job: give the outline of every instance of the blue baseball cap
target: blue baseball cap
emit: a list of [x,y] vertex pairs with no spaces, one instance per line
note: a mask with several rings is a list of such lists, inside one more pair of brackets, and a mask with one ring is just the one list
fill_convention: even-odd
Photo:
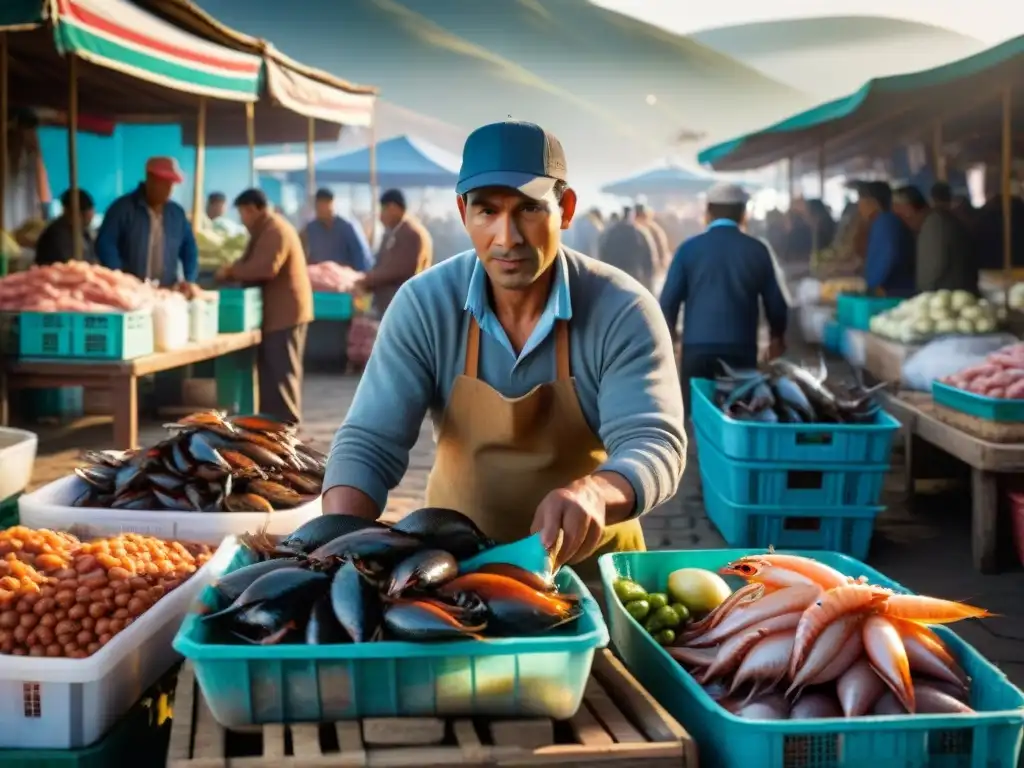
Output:
[[533,123],[508,121],[486,125],[477,129],[468,137],[464,147],[461,169],[455,192],[460,195],[485,187],[506,187],[515,189],[531,198],[538,199],[544,197],[558,181],[566,181],[567,169],[565,154],[561,144],[555,136]]

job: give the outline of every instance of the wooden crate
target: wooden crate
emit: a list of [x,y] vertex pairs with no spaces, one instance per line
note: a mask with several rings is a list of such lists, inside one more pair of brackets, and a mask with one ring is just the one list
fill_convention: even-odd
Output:
[[565,768],[647,766],[654,768],[694,768],[698,765],[696,744],[686,731],[645,691],[608,650],[597,651],[582,709],[570,721],[457,718],[373,718],[328,724],[263,725],[242,732],[226,730],[215,721],[196,683],[192,666],[187,663],[180,673],[175,702],[175,715],[168,754],[168,768],[312,768],[316,766],[370,766],[380,768],[443,766],[528,766],[559,765]]

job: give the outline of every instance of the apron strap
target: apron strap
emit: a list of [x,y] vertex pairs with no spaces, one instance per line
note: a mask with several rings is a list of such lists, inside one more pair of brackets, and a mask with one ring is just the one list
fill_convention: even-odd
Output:
[[571,372],[569,348],[569,326],[568,321],[562,320],[558,320],[555,324],[556,373],[557,379],[563,381],[571,379]]
[[480,328],[474,315],[470,314],[470,322],[467,334],[464,373],[467,377],[475,379],[478,378],[479,355],[480,339]]

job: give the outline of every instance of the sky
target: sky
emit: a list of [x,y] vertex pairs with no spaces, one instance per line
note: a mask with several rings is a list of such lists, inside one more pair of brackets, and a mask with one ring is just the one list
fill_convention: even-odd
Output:
[[791,18],[851,15],[877,15],[939,25],[970,36],[988,44],[995,44],[1024,33],[1024,3],[1017,0],[859,0],[733,0],[727,3],[705,3],[677,0],[591,0],[597,4],[660,26],[682,35],[715,27]]

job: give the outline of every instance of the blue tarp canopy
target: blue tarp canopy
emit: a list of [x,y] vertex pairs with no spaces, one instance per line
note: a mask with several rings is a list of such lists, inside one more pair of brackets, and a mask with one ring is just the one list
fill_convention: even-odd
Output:
[[713,177],[696,173],[675,165],[669,165],[646,171],[602,186],[601,191],[606,194],[627,197],[635,197],[643,195],[697,195],[707,190],[716,181]]
[[[897,143],[913,134],[929,133],[936,121],[942,122],[944,139],[949,142],[971,140],[979,131],[998,136],[1000,125],[1000,88],[1024,83],[1024,35],[966,58],[924,71],[872,79],[848,96],[826,102],[766,127],[704,149],[698,156],[699,162],[718,170],[749,170],[808,153],[817,154],[819,147],[824,147],[826,164],[834,166],[879,149],[881,143]],[[1019,115],[1022,111],[1018,94],[1014,106]],[[810,160],[810,167],[817,167],[817,157]]]
[[[457,180],[460,161],[457,157],[444,150],[418,138],[404,135],[389,139],[378,144],[376,150],[377,184],[382,187],[413,188],[436,187],[454,189]],[[369,182],[370,150],[366,148],[325,158],[315,164],[316,183],[329,184],[364,184]],[[304,184],[306,180],[306,170],[288,172],[287,179],[293,183]]]

